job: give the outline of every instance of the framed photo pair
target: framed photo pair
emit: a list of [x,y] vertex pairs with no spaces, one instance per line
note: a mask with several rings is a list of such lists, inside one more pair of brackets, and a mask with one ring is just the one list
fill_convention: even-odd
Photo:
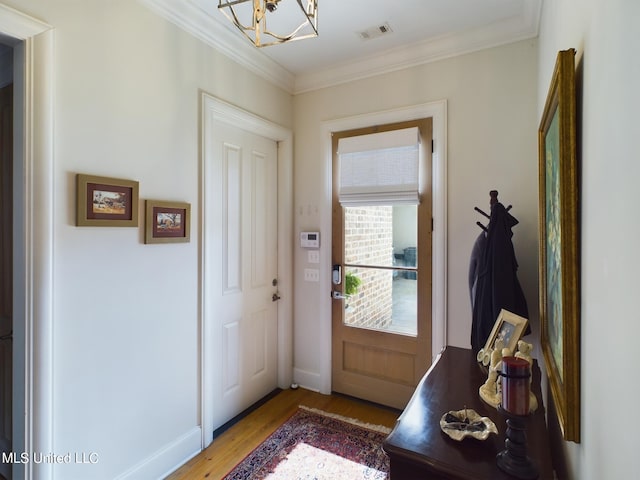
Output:
[[[77,194],[76,207],[76,226],[122,227],[138,227],[139,197],[139,185],[137,181],[81,174],[77,174],[76,179]],[[173,202],[154,200],[146,200],[145,243],[181,243],[190,241],[190,203]]]

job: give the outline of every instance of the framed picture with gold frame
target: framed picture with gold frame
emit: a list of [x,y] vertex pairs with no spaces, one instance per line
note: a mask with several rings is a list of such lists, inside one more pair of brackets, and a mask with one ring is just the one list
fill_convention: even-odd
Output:
[[76,226],[87,226],[138,227],[138,201],[139,183],[135,181],[81,174],[76,175]]
[[146,200],[145,243],[149,244],[156,243],[182,243],[190,241],[190,203],[175,202],[152,200]]
[[501,340],[504,348],[508,348],[514,354],[515,354],[518,341],[520,340],[528,323],[527,319],[504,309],[501,309],[484,347],[483,351],[489,353],[494,349],[497,341]]
[[580,329],[579,232],[578,218],[579,206],[578,173],[576,149],[576,124],[575,50],[569,49],[558,53],[551,83],[538,132],[539,148],[539,243],[540,247],[539,258],[541,342],[551,390],[564,440],[580,442]]

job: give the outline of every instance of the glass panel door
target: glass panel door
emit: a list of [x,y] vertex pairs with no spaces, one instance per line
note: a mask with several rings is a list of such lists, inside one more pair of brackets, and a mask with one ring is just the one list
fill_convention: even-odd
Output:
[[[427,118],[334,133],[332,139],[333,164],[332,235],[331,265],[334,269],[332,295],[332,390],[341,393],[401,409],[405,407],[420,380],[431,364],[431,215],[431,148],[432,132],[432,120]],[[406,128],[418,125],[420,134],[419,161],[419,198],[382,197],[373,191],[363,197],[340,199],[340,159],[338,145],[341,138]],[[396,163],[392,161],[387,165],[394,175],[399,173]],[[419,201],[418,205],[405,203]]]

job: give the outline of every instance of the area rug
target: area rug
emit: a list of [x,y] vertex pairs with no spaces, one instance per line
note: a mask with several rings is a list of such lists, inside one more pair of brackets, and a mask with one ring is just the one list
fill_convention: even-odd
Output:
[[331,414],[320,410],[300,406],[299,410],[231,471],[223,480],[267,479],[272,480],[334,480],[339,479],[360,480],[380,480],[388,478],[389,459],[382,449],[382,443],[391,430],[387,427],[362,423],[356,420]]

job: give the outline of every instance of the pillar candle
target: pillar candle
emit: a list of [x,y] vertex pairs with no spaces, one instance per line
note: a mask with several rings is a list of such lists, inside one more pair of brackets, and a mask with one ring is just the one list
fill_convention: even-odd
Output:
[[508,356],[502,358],[502,408],[508,412],[515,415],[529,415],[530,374],[530,363],[524,359]]

